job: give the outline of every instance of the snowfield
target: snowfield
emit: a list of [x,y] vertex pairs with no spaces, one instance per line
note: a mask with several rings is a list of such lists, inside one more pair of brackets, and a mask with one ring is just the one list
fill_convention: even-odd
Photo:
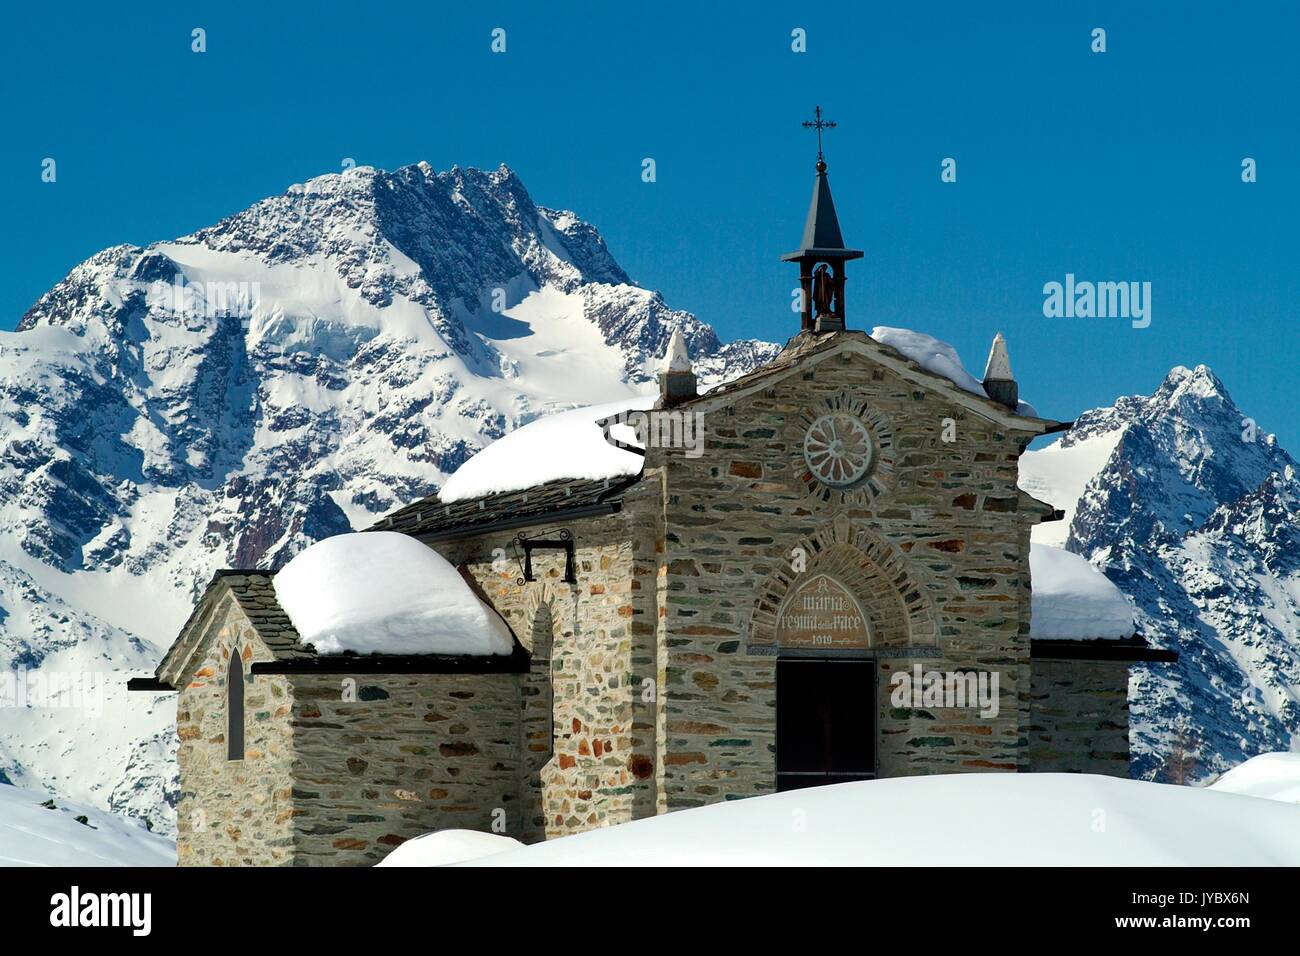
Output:
[[1238,794],[1091,775],[1005,773],[908,777],[834,785],[722,803],[681,811],[515,849],[486,833],[481,847],[489,854],[467,861],[463,830],[434,834],[401,846],[387,859],[388,865],[429,865],[442,858],[480,866],[1087,866],[1300,865],[1300,807]]
[[1211,785],[1211,789],[1221,792],[1245,795],[1300,805],[1300,753],[1270,753],[1257,756],[1227,772]]
[[[0,785],[0,866],[152,867],[176,865],[175,847],[172,842],[121,817],[14,786]],[[78,822],[77,817],[85,817],[86,823]],[[53,807],[43,806],[52,801]]]
[[524,847],[523,843],[510,837],[477,831],[458,829],[452,829],[424,835],[408,841],[395,850],[375,866],[403,867],[441,866],[482,859],[487,856]]
[[1020,458],[1018,486],[1035,497],[1064,511],[1063,520],[1040,523],[1031,530],[1032,542],[1059,547],[1064,547],[1074,516],[1074,511],[1088,484],[1106,465],[1124,433],[1124,428],[1120,426],[1068,445],[1061,438],[1041,449],[1030,451]]

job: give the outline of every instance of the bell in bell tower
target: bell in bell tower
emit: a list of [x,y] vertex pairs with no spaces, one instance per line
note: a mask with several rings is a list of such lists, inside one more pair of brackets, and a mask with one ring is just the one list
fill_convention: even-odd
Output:
[[824,120],[821,108],[816,106],[814,120],[803,122],[803,127],[817,130],[818,150],[814,188],[799,250],[782,256],[782,260],[799,263],[802,295],[801,330],[819,332],[841,331],[845,329],[845,262],[864,256],[862,251],[845,248],[826,175],[827,166],[822,149],[822,132],[836,126],[836,122]]

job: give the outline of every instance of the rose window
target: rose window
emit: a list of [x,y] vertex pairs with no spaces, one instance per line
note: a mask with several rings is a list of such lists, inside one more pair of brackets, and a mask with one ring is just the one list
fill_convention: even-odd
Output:
[[813,476],[823,483],[833,487],[844,487],[854,484],[866,474],[872,462],[872,441],[866,426],[855,416],[843,413],[835,413],[820,417],[809,427],[804,439],[803,449],[805,461]]

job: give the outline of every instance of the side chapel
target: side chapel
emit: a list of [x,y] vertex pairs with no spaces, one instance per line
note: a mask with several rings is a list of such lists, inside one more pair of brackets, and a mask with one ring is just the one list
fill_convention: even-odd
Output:
[[[488,830],[534,841],[718,801],[807,786],[911,774],[1054,771],[1128,775],[1128,668],[1132,662],[1170,659],[1138,639],[1036,638],[1031,614],[1030,531],[1061,514],[1017,488],[1018,459],[1032,439],[1070,426],[1027,413],[999,336],[978,394],[846,324],[846,264],[864,254],[843,244],[820,145],[812,197],[800,247],[782,258],[798,265],[803,304],[800,328],[773,362],[701,394],[678,337],[664,371],[655,410],[689,414],[703,427],[703,454],[647,440],[628,473],[600,479],[559,478],[536,485],[447,503],[434,496],[395,511],[371,529],[412,535],[452,563],[472,590],[507,622],[515,637],[514,654],[490,656],[317,654],[277,603],[272,571],[219,571],[153,677],[134,679],[133,690],[177,693],[180,781],[178,854],[181,865],[370,865],[407,839],[443,827]],[[895,674],[925,671],[973,679],[997,674],[995,707],[942,695],[897,701]]]

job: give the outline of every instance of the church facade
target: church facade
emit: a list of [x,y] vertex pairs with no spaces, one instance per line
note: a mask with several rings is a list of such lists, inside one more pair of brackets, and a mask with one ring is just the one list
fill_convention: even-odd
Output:
[[[518,645],[510,657],[330,657],[303,643],[276,601],[271,572],[235,571],[218,574],[153,679],[133,682],[137,690],[177,691],[181,790],[178,849],[181,864],[370,865],[406,839],[442,827],[487,830],[534,841],[704,804],[815,785],[912,774],[1062,770],[1128,775],[1128,668],[1133,661],[1168,659],[1139,640],[1034,639],[1031,611],[1030,529],[1060,514],[1017,488],[1019,456],[1034,438],[1069,426],[1031,415],[1019,403],[1002,344],[996,345],[982,393],[975,393],[884,342],[844,327],[844,247],[821,160],[798,263],[805,295],[801,329],[774,362],[700,395],[680,344],[662,373],[660,400],[640,416],[643,462],[623,475],[556,480],[451,502],[431,498],[398,510],[371,529],[412,535],[440,553],[510,626]],[[695,428],[702,443],[676,441]]]

